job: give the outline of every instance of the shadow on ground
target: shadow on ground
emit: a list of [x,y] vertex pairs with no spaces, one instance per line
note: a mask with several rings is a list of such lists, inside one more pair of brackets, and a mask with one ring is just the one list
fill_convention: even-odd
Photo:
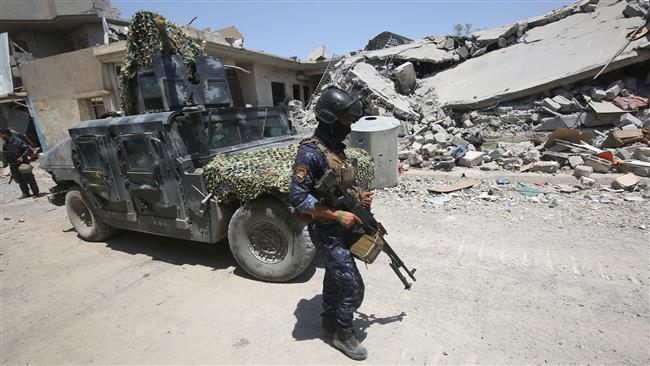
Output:
[[[294,314],[296,321],[292,335],[295,340],[300,341],[320,339],[327,343],[331,343],[325,339],[321,323],[322,301],[322,295],[317,295],[310,299],[301,299],[298,303]],[[357,311],[355,315],[354,327],[359,341],[363,341],[367,336],[367,332],[370,327],[374,325],[384,325],[395,322],[401,322],[407,314],[403,312],[397,315],[379,318],[373,314],[367,315],[364,313]]]
[[[140,254],[148,256],[153,260],[178,265],[198,265],[220,270],[235,267],[234,274],[244,278],[259,281],[239,267],[230,250],[228,241],[224,240],[214,244],[198,242],[129,231],[120,231],[116,236],[106,240],[106,246],[112,249],[131,254]],[[303,283],[309,281],[316,271],[313,262],[305,271],[288,283]]]

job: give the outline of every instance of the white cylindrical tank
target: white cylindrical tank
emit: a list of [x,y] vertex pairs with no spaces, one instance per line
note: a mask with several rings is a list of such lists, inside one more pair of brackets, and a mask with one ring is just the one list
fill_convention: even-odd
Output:
[[347,140],[347,146],[362,149],[366,151],[372,156],[374,164],[375,176],[370,186],[371,189],[379,188],[392,187],[397,185],[399,180],[398,169],[398,128],[400,124],[399,120],[391,117],[375,116],[367,116],[360,119],[352,125],[352,131]]

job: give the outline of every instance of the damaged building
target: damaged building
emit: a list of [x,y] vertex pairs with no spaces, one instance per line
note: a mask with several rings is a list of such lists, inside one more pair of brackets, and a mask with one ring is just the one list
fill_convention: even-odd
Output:
[[[126,36],[130,21],[119,18],[119,13],[108,0],[84,0],[69,2],[45,1],[27,0],[28,1],[0,3],[0,32],[4,34],[12,85],[0,94],[1,115],[0,127],[7,127],[24,136],[34,145],[46,150],[66,137],[68,128],[83,120],[94,119],[121,109],[118,80],[126,48]],[[228,81],[235,106],[284,106],[291,100],[307,101],[316,87],[327,65],[327,61],[320,58],[316,61],[302,61],[296,58],[288,58],[245,48],[243,36],[234,26],[218,30],[198,29],[186,25],[182,27],[184,32],[202,46],[206,55],[221,57],[227,68]]]
[[[569,164],[569,157],[599,155],[609,148],[623,148],[630,145],[645,147],[650,139],[650,111],[647,106],[650,88],[650,40],[646,0],[580,0],[541,16],[463,36],[451,35],[431,36],[389,47],[357,52],[341,59],[327,71],[324,79],[359,96],[365,101],[368,114],[391,116],[400,120],[400,159],[407,165],[437,169],[451,169],[454,165],[479,166],[485,170],[524,170],[550,171],[574,169],[576,160]],[[609,157],[605,171],[634,171],[648,177],[650,165],[646,158],[637,159],[633,153],[618,151],[618,157]],[[303,124],[314,124],[313,114],[305,110]],[[624,166],[622,160],[634,162]]]

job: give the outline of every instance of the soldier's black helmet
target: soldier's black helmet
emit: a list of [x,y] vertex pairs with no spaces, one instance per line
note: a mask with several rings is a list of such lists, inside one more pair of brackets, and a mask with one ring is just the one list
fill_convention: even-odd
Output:
[[362,115],[362,104],[359,99],[355,99],[346,92],[336,87],[331,87],[323,91],[316,104],[314,111],[318,121],[327,124],[333,124],[337,121],[344,124],[351,124],[357,121]]

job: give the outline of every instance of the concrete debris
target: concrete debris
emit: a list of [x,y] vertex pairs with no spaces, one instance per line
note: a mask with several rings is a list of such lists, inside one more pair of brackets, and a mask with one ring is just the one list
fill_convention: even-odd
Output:
[[468,151],[462,158],[458,159],[458,165],[466,167],[472,167],[481,165],[483,161],[485,154],[482,152],[472,151]]
[[629,174],[624,175],[617,178],[612,182],[611,186],[615,189],[621,189],[628,190],[637,185],[639,181],[637,177],[633,173],[629,173]]
[[401,94],[408,95],[412,94],[415,89],[416,85],[416,75],[414,67],[411,62],[406,62],[396,68],[394,72],[396,83],[397,89]]
[[574,172],[574,176],[578,178],[585,177],[590,177],[593,172],[593,167],[584,165],[580,165],[575,168]]
[[555,161],[538,161],[533,164],[533,172],[555,173],[556,173],[559,167],[559,163]]
[[631,124],[635,126],[640,128],[643,127],[643,122],[639,119],[629,113],[624,113],[626,114],[621,115],[619,120],[620,126],[630,125]]

